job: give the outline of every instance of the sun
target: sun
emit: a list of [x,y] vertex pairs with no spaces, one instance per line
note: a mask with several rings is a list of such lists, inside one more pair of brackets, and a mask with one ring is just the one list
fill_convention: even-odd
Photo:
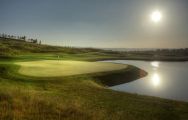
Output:
[[156,23],[160,22],[162,17],[162,15],[160,11],[158,10],[154,11],[153,11],[150,17],[151,17],[151,20]]

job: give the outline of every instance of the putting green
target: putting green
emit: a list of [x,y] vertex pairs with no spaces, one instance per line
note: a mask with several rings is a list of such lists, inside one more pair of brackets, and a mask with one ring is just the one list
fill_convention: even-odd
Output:
[[65,76],[81,74],[92,73],[108,71],[118,70],[123,69],[127,67],[127,65],[110,63],[98,62],[91,62],[73,61],[69,61],[51,60],[43,60],[41,61],[19,62],[14,63],[21,66],[19,70],[17,71],[21,74],[29,76],[42,77],[50,77],[61,76]]

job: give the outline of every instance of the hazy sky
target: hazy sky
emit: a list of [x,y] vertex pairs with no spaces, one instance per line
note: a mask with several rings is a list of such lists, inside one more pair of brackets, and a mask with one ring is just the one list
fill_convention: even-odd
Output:
[[[188,47],[188,0],[0,0],[0,33],[4,33],[16,35],[24,35],[35,38],[41,39],[43,43],[58,45],[75,46],[88,47],[117,48],[171,48]],[[155,10],[159,10],[162,14],[162,20],[156,24],[150,20],[150,14]]]

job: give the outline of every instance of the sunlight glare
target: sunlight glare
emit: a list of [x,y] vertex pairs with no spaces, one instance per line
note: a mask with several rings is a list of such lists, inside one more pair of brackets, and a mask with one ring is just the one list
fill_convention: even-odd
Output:
[[160,78],[158,74],[156,73],[154,73],[152,77],[152,83],[154,86],[158,86],[160,83]]
[[153,12],[150,17],[151,17],[151,20],[156,23],[160,22],[162,17],[162,15],[160,11],[157,10]]

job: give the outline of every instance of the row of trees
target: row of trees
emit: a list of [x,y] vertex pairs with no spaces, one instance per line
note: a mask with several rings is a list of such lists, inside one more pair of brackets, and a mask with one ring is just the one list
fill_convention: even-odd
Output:
[[28,38],[25,36],[19,36],[11,35],[3,33],[1,35],[0,33],[0,38],[8,39],[12,39],[21,40],[27,42],[39,44],[41,44],[41,40],[34,39],[32,38]]

